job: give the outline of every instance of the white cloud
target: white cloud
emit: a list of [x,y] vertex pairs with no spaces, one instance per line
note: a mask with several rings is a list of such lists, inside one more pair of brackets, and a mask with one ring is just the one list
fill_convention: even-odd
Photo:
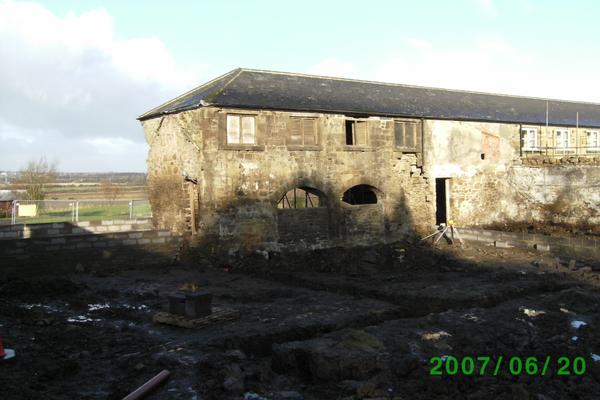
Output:
[[494,2],[494,0],[472,0],[481,11],[484,14],[488,16],[492,17],[497,15],[497,11],[496,6]]
[[[41,5],[31,2],[0,1],[0,122],[0,140],[5,140],[16,135],[29,135],[22,142],[45,144],[57,151],[61,159],[74,157],[35,132],[53,132],[52,140],[70,140],[64,147],[76,152],[88,150],[93,144],[85,139],[96,140],[95,149],[115,156],[119,145],[129,149],[131,142],[143,146],[143,134],[136,117],[145,111],[179,94],[201,80],[186,69],[179,67],[162,41],[153,37],[122,39],[115,37],[112,17],[105,9],[98,9],[76,14],[56,15]],[[10,168],[15,160],[15,154],[8,155],[8,148],[1,146],[0,151],[0,169]],[[26,160],[34,156],[24,147],[18,156]],[[145,155],[137,159],[137,171],[145,167]],[[83,164],[75,169],[88,169],[85,156],[80,158]],[[98,138],[107,138],[103,146]],[[84,147],[74,149],[73,142]],[[123,160],[124,164],[131,165],[131,160]],[[13,162],[7,165],[9,157]]]
[[384,60],[373,67],[371,78],[380,81],[467,90],[542,97],[567,99],[579,101],[599,101],[600,83],[595,79],[596,73],[593,69],[585,65],[577,65],[577,73],[569,73],[568,65],[553,62],[535,51],[521,48],[500,38],[486,38],[450,47],[440,47],[421,39],[408,39],[397,55]]

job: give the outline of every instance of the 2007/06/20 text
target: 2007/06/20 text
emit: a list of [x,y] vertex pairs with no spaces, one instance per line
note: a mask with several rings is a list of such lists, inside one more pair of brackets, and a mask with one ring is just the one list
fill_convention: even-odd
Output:
[[514,356],[506,358],[502,356],[495,358],[488,356],[466,356],[462,357],[446,356],[443,357],[435,356],[430,358],[430,375],[435,376],[441,376],[446,375],[450,376],[459,375],[472,376],[476,375],[483,376],[496,376],[503,371],[507,371],[510,375],[548,376],[554,371],[556,376],[580,376],[585,374],[587,370],[587,363],[584,357],[579,356],[572,359],[565,356],[554,358],[552,356],[538,357],[533,356],[529,357]]

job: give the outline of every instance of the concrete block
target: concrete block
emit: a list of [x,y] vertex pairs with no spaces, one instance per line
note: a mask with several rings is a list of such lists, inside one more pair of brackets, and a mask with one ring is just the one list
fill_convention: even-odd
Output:
[[135,232],[137,233],[130,233],[129,232],[128,237],[134,239],[139,239],[143,237],[143,233],[139,232]]
[[158,231],[157,233],[158,237],[169,237],[171,236],[171,232],[169,231]]
[[111,220],[103,220],[102,223],[102,225],[108,226],[113,225],[113,221]]
[[88,221],[80,221],[82,222],[78,222],[76,225],[80,227],[88,227],[90,226],[90,222]]
[[61,237],[62,238],[55,238],[51,239],[50,243],[53,244],[62,244],[66,243],[66,239]]
[[164,244],[166,242],[165,239],[166,238],[154,238],[156,239],[152,239],[152,243],[157,244]]
[[64,228],[65,226],[65,224],[63,223],[52,223],[51,227],[54,228]]
[[91,248],[91,244],[89,243],[78,243],[76,247],[79,249],[84,248]]
[[93,229],[97,232],[107,232],[108,228],[105,226],[98,226]]
[[513,248],[514,246],[509,243],[504,241],[500,241],[496,240],[495,242],[494,240],[494,246],[497,248]]
[[103,248],[107,247],[107,242],[101,241],[99,241],[94,243],[91,245],[95,248]]
[[119,231],[120,229],[120,227],[118,226],[110,225],[112,226],[108,226],[108,231],[113,232]]
[[57,229],[48,229],[47,232],[48,235],[57,235],[59,234],[59,230]]
[[87,232],[87,230],[82,228],[80,228],[76,227],[72,229],[72,233],[75,234],[82,234]]
[[149,244],[151,241],[150,239],[144,238],[142,239],[138,239],[137,241],[139,245]]
[[133,239],[127,239],[122,241],[123,245],[135,245],[137,244],[137,240]]
[[212,313],[212,293],[207,291],[197,291],[199,292],[186,293],[185,308],[185,315],[192,318],[197,318],[209,315]]
[[534,247],[537,251],[541,251],[546,252],[550,251],[550,245],[546,244],[536,243],[534,246]]

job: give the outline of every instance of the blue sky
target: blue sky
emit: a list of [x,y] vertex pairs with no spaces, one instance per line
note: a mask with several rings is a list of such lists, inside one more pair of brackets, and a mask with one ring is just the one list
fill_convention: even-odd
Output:
[[593,1],[479,0],[433,1],[198,1],[94,1],[88,0],[27,2],[0,0],[0,111],[0,170],[18,170],[30,159],[42,156],[57,160],[62,171],[144,171],[147,148],[136,116],[180,93],[236,67],[246,67],[451,88],[600,102],[600,81],[597,77],[600,3]]

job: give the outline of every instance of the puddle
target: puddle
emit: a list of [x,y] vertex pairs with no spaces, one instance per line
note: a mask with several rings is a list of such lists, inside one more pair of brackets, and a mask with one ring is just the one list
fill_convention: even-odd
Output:
[[[19,305],[23,308],[28,309],[26,310],[31,310],[35,308],[39,308],[43,309],[47,311],[55,312],[59,312],[60,311],[57,307],[45,304],[38,303],[34,303],[32,304],[25,304]],[[68,303],[65,303],[64,306],[68,306]]]
[[103,303],[105,304],[88,304],[88,307],[89,311],[94,311],[102,309],[110,308],[110,305],[107,303]]
[[71,317],[67,318],[67,321],[70,322],[80,323],[93,322],[98,322],[102,320],[98,319],[94,319],[84,315],[78,315],[80,316]]
[[523,313],[529,317],[536,317],[542,315],[543,315],[546,313],[545,311],[530,309],[522,307],[518,308],[523,311]]
[[579,320],[575,320],[571,321],[571,326],[576,329],[578,329],[583,326],[586,326],[587,324],[586,322]]
[[147,305],[143,304],[142,304],[138,306],[127,304],[123,304],[122,307],[127,309],[139,311],[145,310],[149,310],[149,308]]

